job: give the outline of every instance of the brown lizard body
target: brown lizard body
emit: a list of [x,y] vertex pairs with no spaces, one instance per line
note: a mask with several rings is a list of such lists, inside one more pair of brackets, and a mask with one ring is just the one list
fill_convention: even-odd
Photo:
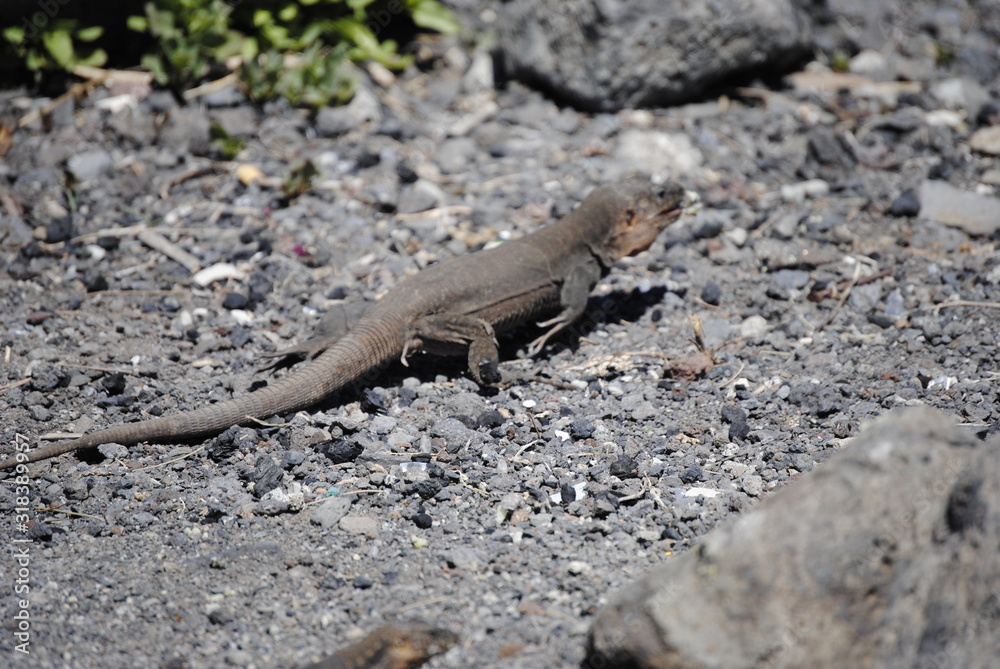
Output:
[[535,355],[552,336],[582,315],[591,289],[609,272],[616,259],[648,249],[662,229],[679,217],[685,190],[675,183],[656,186],[634,177],[619,184],[596,188],[576,210],[554,223],[518,240],[437,264],[403,280],[365,313],[344,335],[324,335],[293,350],[325,350],[302,368],[252,393],[183,413],[110,427],[81,437],[16,454],[0,462],[0,470],[107,443],[130,445],[144,441],[185,440],[214,434],[236,425],[311,406],[341,388],[371,381],[388,363],[419,351],[442,355],[467,355],[472,378],[485,385],[500,381],[495,333],[541,318],[549,318],[538,325],[551,328],[531,344],[528,354]]
[[434,656],[444,653],[457,643],[458,637],[450,631],[432,626],[420,620],[384,625],[353,645],[349,646],[318,662],[308,665],[302,669],[416,669]]

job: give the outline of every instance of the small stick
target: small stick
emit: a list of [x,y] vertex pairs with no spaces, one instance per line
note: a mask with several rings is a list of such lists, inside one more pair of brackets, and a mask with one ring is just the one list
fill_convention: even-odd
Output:
[[472,213],[473,209],[467,205],[452,205],[425,210],[420,212],[396,214],[396,221],[403,222],[431,218],[442,218],[446,216],[453,216],[468,215]]
[[237,77],[236,73],[231,73],[221,78],[201,85],[183,92],[182,97],[186,100],[191,100],[196,98],[222,89],[237,81]]
[[201,446],[186,454],[165,462],[135,469],[132,471],[142,471],[154,469],[166,466],[181,461],[190,457],[205,449],[205,446]]
[[0,386],[0,392],[8,390],[19,386],[24,385],[30,382],[30,378],[25,378],[20,380],[16,381]]
[[162,235],[150,229],[146,229],[138,233],[137,238],[151,248],[160,252],[183,266],[193,274],[201,270],[201,263],[196,257],[190,254],[168,240]]
[[225,169],[217,165],[216,164],[192,168],[171,180],[161,188],[159,195],[163,199],[168,199],[170,190],[174,187],[190,179],[212,173],[226,171]]
[[717,388],[721,390],[734,383],[739,377],[745,367],[745,363],[741,362],[739,368],[730,378],[719,384],[717,384]]
[[841,310],[844,304],[849,297],[853,288],[857,283],[860,277],[861,265],[857,264],[855,267],[855,271],[853,276],[844,290],[838,302],[830,316],[822,323],[817,327],[817,331],[821,331],[834,320]]

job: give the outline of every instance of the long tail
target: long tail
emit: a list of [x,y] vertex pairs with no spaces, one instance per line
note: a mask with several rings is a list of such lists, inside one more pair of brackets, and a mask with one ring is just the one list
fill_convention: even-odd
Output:
[[348,384],[365,380],[388,362],[399,357],[402,351],[402,338],[384,323],[362,324],[304,367],[273,383],[246,395],[184,413],[156,418],[140,422],[117,425],[73,440],[60,442],[18,454],[0,462],[0,471],[21,464],[50,458],[72,451],[108,443],[128,445],[146,441],[156,441],[168,438],[182,440],[218,433],[233,425],[250,423],[273,415],[311,406]]

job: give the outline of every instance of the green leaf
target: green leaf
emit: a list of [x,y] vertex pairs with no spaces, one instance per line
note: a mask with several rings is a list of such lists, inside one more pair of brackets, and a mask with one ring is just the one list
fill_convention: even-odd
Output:
[[247,37],[240,43],[240,55],[242,58],[244,63],[250,62],[256,58],[259,52],[259,44],[257,39],[253,37]]
[[146,4],[146,10],[149,26],[149,31],[153,34],[163,38],[176,38],[180,32],[175,27],[173,16],[168,10],[157,11],[152,2]]
[[400,56],[394,53],[395,45],[390,39],[380,44],[372,31],[365,25],[353,18],[343,18],[333,22],[333,27],[348,40],[354,43],[356,48],[352,53],[352,58],[359,60],[370,59],[390,68],[399,69],[404,68],[412,62],[412,58]]
[[453,12],[435,0],[416,0],[408,3],[414,23],[418,26],[448,35],[457,33],[461,27]]
[[86,66],[97,67],[101,67],[105,65],[107,61],[107,53],[102,49],[96,49],[88,56],[79,60],[77,64]]
[[26,59],[26,67],[30,70],[36,72],[45,66],[46,60],[34,49],[30,49],[27,54]]
[[253,24],[258,27],[265,27],[273,23],[273,18],[271,12],[263,9],[259,9],[254,12],[253,19]]
[[72,65],[73,59],[73,47],[72,40],[68,32],[64,31],[55,31],[57,32],[43,33],[42,37],[43,43],[46,49],[56,62],[59,65],[65,69],[69,69]]
[[86,42],[91,42],[96,40],[102,35],[104,30],[102,26],[93,26],[85,28],[79,30],[75,33],[75,37],[81,41]]
[[161,85],[165,85],[169,82],[169,78],[162,60],[157,54],[144,54],[141,60],[142,67],[152,73],[155,80]]
[[129,29],[138,32],[146,32],[149,27],[149,23],[145,16],[129,16],[127,19],[127,25]]
[[24,40],[24,32],[23,28],[12,26],[4,29],[3,34],[5,39],[16,45],[22,44]]
[[298,15],[298,6],[294,2],[287,5],[280,10],[278,14],[279,19],[285,22],[292,22]]
[[359,20],[359,21],[364,19],[366,14],[365,10],[368,5],[375,1],[373,0],[346,0],[346,4],[354,11],[355,18]]

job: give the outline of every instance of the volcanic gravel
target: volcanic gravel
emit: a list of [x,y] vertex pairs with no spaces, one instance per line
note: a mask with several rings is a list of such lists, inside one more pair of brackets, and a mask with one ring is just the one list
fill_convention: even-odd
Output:
[[[999,121],[1000,79],[960,58],[938,63],[910,43],[881,62],[892,74],[922,72],[917,81],[829,91],[788,80],[674,108],[590,115],[562,107],[513,81],[494,89],[488,51],[452,37],[420,43],[418,66],[379,84],[363,73],[355,103],[313,115],[278,103],[256,108],[231,87],[180,106],[171,95],[137,86],[103,86],[18,130],[0,166],[0,386],[0,438],[7,445],[195,408],[245,393],[289,371],[264,369],[263,355],[304,340],[328,312],[347,302],[376,299],[420,267],[526,233],[571,210],[593,187],[637,170],[678,181],[702,196],[703,208],[667,230],[649,251],[621,262],[591,299],[591,316],[532,360],[523,352],[539,330],[526,327],[501,338],[503,384],[494,392],[480,392],[458,360],[419,356],[391,368],[367,391],[342,393],[315,407],[195,443],[108,446],[32,466],[28,524],[15,523],[14,475],[0,475],[4,544],[29,539],[31,655],[14,654],[16,561],[2,559],[3,662],[25,667],[289,667],[316,659],[396,617],[423,617],[461,634],[461,644],[428,667],[574,667],[583,660],[585,631],[608,592],[691,547],[705,532],[819,464],[875,416],[902,405],[934,405],[983,437],[999,419],[996,354],[1000,273],[996,233],[975,233],[924,218],[929,178],[998,201],[998,158],[969,144],[972,134]],[[9,124],[49,101],[17,89],[0,94],[0,116]],[[246,142],[236,158],[226,161],[209,135],[213,123]],[[282,186],[313,169],[300,195]],[[121,94],[138,102],[120,107],[106,101]]]

